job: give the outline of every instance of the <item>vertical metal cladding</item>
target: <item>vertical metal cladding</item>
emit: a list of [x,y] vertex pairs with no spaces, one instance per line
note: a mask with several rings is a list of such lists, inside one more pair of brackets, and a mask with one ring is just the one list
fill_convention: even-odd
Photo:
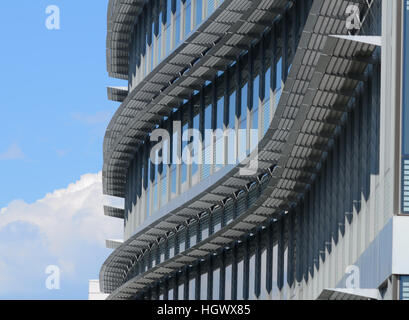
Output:
[[[141,162],[137,156],[132,161],[127,173],[126,204],[136,197],[136,205],[128,205],[126,214],[129,218],[125,221],[126,239],[149,217],[154,215],[161,208],[192,187],[227,165],[235,155],[231,150],[236,146],[240,146],[238,151],[243,159],[254,147],[247,137],[243,142],[237,134],[234,141],[225,141],[219,136],[214,148],[204,132],[206,129],[219,130],[229,129],[234,131],[245,130],[250,136],[250,129],[259,130],[258,139],[262,138],[269,127],[282,92],[282,85],[285,81],[295,49],[301,30],[296,22],[301,14],[299,6],[293,6],[289,13],[276,20],[258,43],[250,45],[248,53],[244,54],[236,61],[224,67],[225,71],[219,71],[217,75],[197,89],[188,100],[182,101],[174,110],[171,117],[167,117],[159,124],[158,129],[176,129],[174,125],[175,121],[181,121],[181,126],[163,144],[170,147],[171,163],[155,165],[152,161],[147,161],[147,156],[150,160],[152,144],[148,138],[135,154],[144,156]],[[202,151],[204,164],[173,164],[174,155],[179,152],[176,144],[184,133],[191,128],[203,132],[204,142]],[[138,191],[142,187],[142,194],[135,193],[135,183]],[[183,149],[187,143],[183,142],[179,149]],[[147,172],[147,177],[143,176],[140,172]],[[239,145],[247,142],[246,146]],[[284,19],[287,15],[293,19],[288,18]],[[138,206],[138,203],[147,204]]]
[[[349,149],[353,141],[347,142],[341,153],[338,149],[338,145],[341,141],[345,141],[348,134],[346,126],[342,126],[334,140],[334,144],[323,164],[326,169],[315,181],[310,190],[315,190],[319,184],[322,191],[335,186],[331,192],[309,192],[296,207],[282,216],[279,220],[273,219],[268,223],[221,253],[216,260],[211,254],[203,261],[196,265],[188,266],[187,271],[196,282],[196,290],[195,299],[222,299],[229,295],[232,299],[244,299],[291,298],[294,293],[295,283],[308,282],[315,274],[331,253],[331,246],[343,238],[342,234],[346,224],[353,224],[353,220],[348,212],[344,212],[338,217],[336,211],[324,207],[329,203],[334,203],[332,198],[346,192],[350,195],[345,205],[360,214],[359,203],[362,195],[367,196],[368,190],[362,189],[359,193],[351,188],[345,188],[342,183],[337,183],[321,178],[325,175],[338,178],[339,166],[344,167],[349,155],[344,151]],[[357,102],[351,105],[350,116],[354,118],[361,113],[373,114],[372,120],[368,122],[366,118],[360,117],[352,131],[352,135],[360,145],[374,145],[379,138],[379,132],[366,138],[360,132],[362,127],[367,131],[371,131],[369,127],[378,123],[380,113],[379,104],[363,104],[362,99],[366,94],[363,87],[358,90]],[[378,173],[376,166],[368,166],[361,161],[352,165],[350,176],[367,176]],[[214,286],[212,279],[216,270],[224,275],[219,278],[219,296],[213,296]],[[379,83],[379,77],[374,77],[369,67],[367,75],[373,85]],[[319,232],[311,232],[309,221],[319,226]],[[207,274],[207,283],[200,282],[200,274]],[[334,219],[331,223],[321,219],[321,215]],[[178,287],[183,288],[187,281],[178,281]],[[335,154],[339,156],[338,165],[333,164]],[[379,156],[379,149],[377,148],[373,157]],[[237,273],[237,268],[241,264],[242,272]],[[250,280],[251,274],[250,270],[254,270],[252,280],[252,284]],[[306,261],[306,257],[311,257],[310,262]],[[315,234],[320,235],[316,237],[308,237]],[[161,291],[162,299],[165,292]],[[363,147],[361,153],[365,152]]]
[[[248,132],[252,129],[260,130],[256,141],[261,145],[260,170],[257,175],[242,182],[228,171],[229,142],[221,141],[222,148],[212,150],[206,138],[201,152],[205,159],[224,159],[219,163],[191,164],[154,164],[149,156],[154,145],[145,135],[130,156],[125,185],[125,246],[136,249],[123,254],[118,251],[109,258],[101,271],[101,282],[112,299],[289,299],[315,296],[309,291],[324,268],[335,247],[344,239],[346,229],[365,213],[361,206],[362,199],[368,199],[373,187],[369,177],[378,173],[380,108],[379,103],[380,78],[379,52],[370,46],[360,46],[328,37],[327,31],[317,31],[326,18],[333,20],[340,31],[343,27],[339,17],[346,6],[357,1],[344,1],[336,8],[324,1],[272,1],[246,1],[248,10],[241,18],[254,19],[252,15],[264,5],[273,13],[274,20],[257,22],[263,26],[258,36],[250,32],[236,48],[241,52],[236,56],[214,56],[213,74],[197,70],[188,94],[173,95],[170,81],[168,113],[164,114],[148,109],[138,115],[157,121],[149,129],[161,128],[170,130],[169,139],[163,143],[170,147],[170,157],[186,144],[178,145],[177,136],[189,129],[197,129],[202,133],[207,129],[244,129],[247,133],[246,143],[242,146],[243,158],[250,154],[252,147]],[[231,2],[196,0],[148,1],[136,18],[131,33],[129,64],[129,92],[143,85],[146,78],[155,77],[154,69],[165,65],[167,59],[215,14],[221,14]],[[218,187],[218,197],[214,194],[196,196],[193,206],[182,206],[172,222],[165,214],[156,222],[155,217],[201,183],[211,180],[218,172],[227,174]],[[376,33],[376,16],[381,12],[374,10],[363,26],[362,34]],[[175,69],[184,55],[195,55],[186,51],[172,57]],[[363,71],[357,79],[349,80],[344,76],[352,71]],[[339,278],[328,275],[324,282],[330,285]],[[328,43],[314,43],[315,32]],[[271,8],[272,3],[283,6],[279,13]],[[343,52],[334,52],[343,44],[350,49]],[[357,241],[363,244],[368,236],[363,233]],[[181,121],[180,129],[172,125],[175,120]],[[204,58],[202,53],[190,68]],[[203,81],[198,86],[194,80],[202,77]],[[207,26],[208,30],[219,26],[215,24]],[[190,70],[181,70],[179,77]]]
[[401,160],[402,164],[401,177],[402,177],[401,186],[401,211],[405,214],[409,214],[409,143],[408,139],[409,135],[409,83],[408,79],[409,65],[409,7],[405,1],[403,17],[404,21],[403,28],[403,84],[402,119],[402,131],[401,135],[402,143],[402,156]]

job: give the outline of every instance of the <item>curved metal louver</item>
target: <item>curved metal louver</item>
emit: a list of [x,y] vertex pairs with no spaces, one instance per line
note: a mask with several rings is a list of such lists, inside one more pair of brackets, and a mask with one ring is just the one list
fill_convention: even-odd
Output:
[[[157,236],[174,228],[171,221],[177,217],[186,220],[188,216],[194,217],[199,212],[195,209],[195,202],[210,194],[217,196],[217,188],[210,189],[194,197],[182,206],[163,214],[163,218],[157,221],[131,238],[109,257],[101,271],[100,278],[104,291],[112,293],[110,299],[130,298],[138,291],[172,273],[199,257],[204,246],[211,245],[212,251],[227,245],[261,224],[270,217],[277,216],[278,220],[281,214],[302,195],[319,169],[319,165],[329,145],[337,127],[341,125],[351,99],[359,82],[366,80],[361,76],[371,59],[375,46],[329,36],[333,34],[345,34],[344,20],[340,18],[349,4],[359,1],[339,1],[339,5],[332,7],[325,1],[315,1],[302,36],[274,118],[265,136],[259,144],[261,166],[257,175],[244,179],[238,175],[238,168],[228,168],[218,184],[222,188],[236,191],[257,180],[258,176],[266,173],[272,166],[276,165],[266,188],[245,214],[234,220],[223,229],[173,258],[126,282],[126,275],[136,256],[143,255]],[[162,222],[170,223],[169,229],[158,226]],[[268,158],[272,153],[274,158]]]

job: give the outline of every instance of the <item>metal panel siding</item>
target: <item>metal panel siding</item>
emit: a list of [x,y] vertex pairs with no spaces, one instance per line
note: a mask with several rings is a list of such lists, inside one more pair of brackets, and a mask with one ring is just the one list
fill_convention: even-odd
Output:
[[[357,266],[360,271],[360,281],[361,279],[360,287],[363,289],[369,289],[378,288],[392,273],[392,240],[393,224],[391,218],[389,222],[385,227],[356,261],[352,261],[348,264]],[[346,274],[336,286],[338,288],[346,288]]]
[[[292,288],[294,271],[297,271],[297,281],[300,277],[298,267],[307,274],[310,272],[310,277],[306,277],[306,283],[301,284],[301,291],[308,292],[305,296],[311,298],[321,289],[330,285],[339,279],[339,275],[329,278],[328,273],[333,272],[334,262],[334,252],[337,248],[331,248],[334,232],[338,233],[338,221],[336,197],[342,197],[342,203],[345,195],[339,194],[338,187],[346,193],[352,193],[348,199],[347,204],[354,208],[355,216],[344,210],[340,214],[339,221],[343,221],[346,215],[350,217],[352,226],[348,228],[348,239],[340,237],[339,241],[343,243],[350,240],[351,245],[355,243],[360,231],[356,225],[360,215],[364,215],[359,204],[367,175],[374,174],[366,164],[367,156],[367,146],[362,147],[363,143],[368,143],[367,129],[362,123],[366,117],[357,116],[361,109],[360,103],[355,103],[355,108],[352,112],[352,123],[348,148],[338,148],[339,139],[333,144],[326,145],[330,139],[315,136],[324,136],[328,133],[322,128],[330,127],[329,132],[332,136],[335,131],[332,121],[325,122],[326,117],[318,113],[326,112],[329,121],[333,115],[332,104],[325,108],[325,101],[314,101],[311,110],[317,114],[308,116],[305,121],[306,125],[310,125],[311,135],[305,139],[326,142],[318,147],[328,148],[328,155],[323,157],[321,153],[312,148],[301,151],[302,147],[293,147],[293,142],[288,143],[289,148],[294,148],[293,152],[302,157],[298,161],[294,155],[293,169],[285,168],[289,173],[283,174],[278,169],[278,175],[285,177],[280,182],[280,186],[273,189],[268,185],[271,194],[261,193],[258,187],[251,187],[247,194],[244,190],[250,187],[249,180],[237,178],[231,179],[231,190],[242,190],[238,202],[234,202],[238,192],[226,191],[233,199],[233,203],[225,209],[226,221],[236,218],[244,218],[244,222],[240,220],[240,225],[233,225],[225,238],[219,234],[212,238],[208,239],[215,224],[221,223],[221,215],[224,210],[214,210],[214,204],[222,204],[217,196],[216,192],[212,190],[206,195],[207,199],[193,200],[191,204],[183,205],[192,197],[202,197],[201,192],[195,193],[193,189],[188,190],[179,200],[173,200],[173,211],[162,210],[155,219],[150,219],[138,237],[144,238],[155,246],[154,240],[149,238],[161,231],[157,224],[161,220],[167,223],[174,218],[177,224],[191,223],[191,219],[199,220],[200,233],[197,237],[198,245],[206,245],[208,248],[191,248],[194,250],[185,250],[190,247],[189,240],[198,230],[197,225],[191,224],[190,232],[186,235],[186,229],[177,231],[175,229],[177,241],[182,247],[174,251],[181,254],[174,259],[176,266],[170,269],[183,269],[186,265],[190,265],[189,259],[193,259],[192,268],[197,268],[196,263],[200,258],[201,252],[211,252],[217,254],[217,258],[204,255],[203,268],[198,268],[199,272],[206,272],[207,289],[208,297],[217,298],[213,293],[215,288],[219,288],[219,284],[213,282],[214,269],[220,268],[220,250],[227,250],[226,259],[232,262],[232,299],[238,291],[236,285],[240,286],[240,295],[244,293],[244,298],[252,298],[253,294],[260,295],[260,277],[251,278],[251,270],[260,268],[260,259],[261,247],[267,248],[266,275],[266,287],[267,291],[276,293],[279,288],[279,298],[288,298],[293,297],[294,291],[300,291],[298,286]],[[288,86],[284,88],[283,99],[295,110],[280,110],[281,116],[280,123],[285,123],[291,128],[293,122],[296,118],[298,123],[303,124],[303,117],[297,117],[297,98],[289,94],[286,89],[295,86],[303,86],[302,81],[294,76],[294,69],[290,73]],[[294,42],[288,36],[294,33],[290,26],[291,15],[285,14],[288,25],[278,30],[286,40],[283,44],[285,52],[291,52]],[[175,277],[173,298],[177,299],[191,295],[179,290],[182,281],[187,283],[186,274],[193,277],[193,270],[189,269],[189,273],[185,273]],[[341,181],[338,186],[338,155],[341,163],[353,155],[349,170],[345,171],[349,177],[349,182]],[[246,73],[248,69],[246,65],[247,57],[241,63],[244,69],[242,73],[243,78],[239,88],[245,83],[249,83]],[[153,279],[150,274],[159,277],[168,271],[150,270],[145,279]],[[255,237],[251,235],[256,227],[260,227],[263,222],[268,227],[260,231],[260,236]],[[252,207],[259,195],[262,195],[262,199],[270,197],[263,205]],[[285,58],[281,71],[285,78],[288,71],[288,64],[292,63]],[[215,189],[219,187],[218,179],[214,176],[210,176],[209,183]],[[275,140],[277,152],[281,152],[287,137],[283,137],[282,143]],[[233,250],[229,249],[233,244],[229,242],[224,243],[226,237],[228,241],[232,239],[240,239],[244,242],[236,242]],[[304,186],[312,183],[312,189],[302,198]],[[305,170],[305,176],[312,180],[308,182],[299,178],[304,175],[297,172]],[[140,261],[146,271],[148,254]],[[247,95],[250,107],[252,102],[251,95],[252,84],[249,84],[250,91]],[[301,132],[308,136],[305,128],[296,128],[293,132]],[[237,266],[238,262],[245,273],[237,274]],[[220,178],[220,187],[226,188],[227,182]],[[217,104],[216,93],[214,89],[213,96],[213,105]],[[348,263],[353,260],[353,254],[345,259]],[[324,104],[322,111],[314,104]],[[217,120],[213,111],[213,128]],[[278,271],[277,277],[273,277],[273,270]],[[311,171],[318,174],[318,178],[313,174],[307,175]],[[328,74],[327,79],[334,83],[333,79]],[[325,98],[318,95],[317,100],[325,100]],[[151,297],[156,293],[151,291],[147,296]],[[314,158],[319,160],[308,161],[308,157]],[[290,165],[290,161],[286,164],[283,160],[283,166]],[[250,65],[256,62],[250,58]],[[238,106],[242,99],[236,99]],[[356,152],[347,153],[345,149]],[[251,213],[254,208],[258,214]],[[272,250],[274,246],[274,265]],[[181,263],[183,267],[179,267],[176,262]],[[290,286],[284,287],[285,281]],[[206,97],[209,101],[209,95],[207,91]],[[217,252],[212,246],[218,247]],[[167,276],[174,277],[170,272]],[[289,207],[297,205],[296,209]],[[257,257],[253,259],[254,251]],[[271,176],[276,179],[274,172]],[[354,254],[359,255],[358,249]],[[301,233],[295,235],[296,230]],[[223,190],[221,194],[226,197]],[[351,248],[346,248],[349,253]],[[132,279],[136,284],[137,279]],[[202,92],[201,97],[206,96]],[[328,94],[323,91],[322,95]],[[223,175],[227,173],[222,170]],[[300,242],[305,239],[305,243]]]
[[401,180],[401,211],[405,214],[409,214],[409,77],[408,79],[409,71],[409,5],[407,1],[405,1],[404,12],[403,46],[404,53],[403,56],[403,90],[402,113],[402,157]]

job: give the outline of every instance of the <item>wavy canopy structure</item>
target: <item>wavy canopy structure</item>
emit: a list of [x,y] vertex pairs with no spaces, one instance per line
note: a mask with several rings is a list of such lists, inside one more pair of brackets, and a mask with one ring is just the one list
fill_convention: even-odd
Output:
[[[301,238],[296,232],[297,216],[291,214],[308,192],[321,171],[340,128],[347,122],[361,86],[367,82],[366,69],[375,63],[373,57],[377,45],[340,38],[334,35],[348,35],[344,15],[348,5],[355,4],[364,10],[366,1],[347,1],[225,0],[178,46],[146,75],[126,96],[110,123],[105,136],[103,178],[104,194],[126,198],[133,194],[132,187],[128,188],[129,171],[142,157],[144,145],[153,130],[171,118],[176,106],[196,100],[199,109],[205,106],[209,83],[222,81],[227,98],[234,90],[229,91],[231,81],[239,88],[248,83],[249,88],[253,89],[254,74],[264,74],[273,60],[274,82],[283,81],[280,95],[273,95],[278,101],[265,126],[260,118],[259,126],[264,128],[255,152],[248,154],[248,158],[236,165],[227,165],[200,181],[158,208],[155,213],[130,231],[128,238],[106,260],[100,272],[101,288],[113,299],[141,298],[147,292],[154,290],[167,295],[171,281],[177,287],[179,282],[200,277],[205,272],[244,260],[254,240],[256,256],[258,247],[270,250],[276,243],[283,252],[287,247],[287,258],[291,261],[286,281],[294,281],[304,275],[301,265],[305,264],[299,249]],[[107,48],[108,71],[112,77],[128,79],[130,71],[131,34],[136,17],[143,11],[146,1],[125,0],[111,0],[109,4]],[[123,219],[132,214],[142,214],[131,205],[124,209],[105,208],[107,215]],[[253,157],[258,159],[258,170],[252,174],[244,176],[239,172]],[[283,286],[283,275],[279,276],[277,287]],[[277,70],[277,57],[281,59],[281,70]]]

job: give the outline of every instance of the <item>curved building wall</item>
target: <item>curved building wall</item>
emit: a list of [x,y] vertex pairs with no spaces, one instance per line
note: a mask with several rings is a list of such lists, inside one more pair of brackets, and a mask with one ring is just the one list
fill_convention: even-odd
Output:
[[147,2],[136,19],[131,36],[129,66],[129,89],[131,90],[182,42],[186,39],[188,35],[192,32],[220,6],[223,0],[155,0]]
[[[215,299],[280,299],[303,298],[303,294],[295,290],[294,284],[315,283],[314,292],[304,292],[304,298],[313,297],[327,287],[335,286],[343,276],[345,268],[353,263],[356,256],[350,251],[327,271],[328,278],[317,284],[317,275],[322,273],[322,269],[333,250],[350,236],[350,230],[363,215],[369,216],[368,208],[360,203],[368,201],[370,195],[376,187],[370,177],[379,175],[379,139],[380,107],[379,100],[380,76],[380,65],[377,63],[366,68],[365,76],[369,81],[357,87],[356,98],[351,101],[348,114],[338,130],[320,170],[309,190],[300,202],[281,217],[272,219],[221,252],[217,252],[217,257],[209,253],[203,255],[201,259],[161,282],[147,287],[146,291],[138,293],[134,298],[151,300],[160,299],[194,299],[198,300]],[[236,201],[228,201],[224,207],[218,207],[211,215],[205,214],[199,222],[195,222],[182,228],[141,257],[129,271],[126,281],[139,276],[166,261],[191,248],[213,234],[249,210],[269,183],[265,176],[260,185],[253,184],[248,192],[240,193]],[[361,244],[370,243],[369,231],[356,238],[357,253],[362,249]],[[379,60],[379,52],[373,56]]]
[[[260,41],[253,43],[249,48],[248,53],[243,55],[237,60],[223,67],[213,79],[209,80],[190,97],[174,107],[174,111],[169,117],[165,117],[158,129],[164,129],[170,133],[169,139],[161,141],[162,146],[151,158],[151,153],[156,143],[147,140],[136,153],[128,170],[125,203],[125,239],[129,238],[148,217],[153,216],[162,207],[227,165],[235,165],[244,160],[257,145],[268,129],[281,95],[282,87],[288,74],[302,28],[298,21],[306,21],[306,11],[301,12],[300,6],[289,6],[287,13],[271,23]],[[191,128],[198,130],[203,139],[202,145],[192,141],[196,150],[201,147],[200,159],[196,158],[190,166],[182,158],[181,164],[175,164],[177,157],[183,156],[183,151],[189,143],[180,138],[186,135]],[[232,130],[230,135],[226,138],[221,134],[211,137],[208,130],[215,132],[219,130]],[[152,157],[163,158],[165,163],[152,162]],[[175,125],[178,121],[181,124],[179,128]]]
[[[322,0],[288,2],[277,0],[256,2],[273,3],[285,6],[275,20],[260,22],[265,28],[260,38],[250,33],[240,55],[234,58],[230,57],[212,67],[218,71],[193,89],[190,95],[178,95],[178,103],[168,104],[169,112],[155,115],[155,123],[136,151],[131,154],[126,174],[124,219],[125,227],[125,242],[105,261],[100,277],[103,288],[114,299],[267,299],[316,298],[323,289],[337,286],[344,275],[345,267],[355,263],[376,236],[381,207],[372,195],[377,193],[381,168],[380,51],[375,45],[348,39],[341,40],[332,34],[348,34],[342,16],[347,6],[359,3],[364,20],[359,35],[380,35],[381,1],[360,2],[341,0],[336,4]],[[136,21],[130,57],[130,89],[134,87],[177,47],[176,33],[181,42],[199,23],[191,17],[200,2],[203,9],[211,2],[193,1],[159,1],[147,3]],[[205,164],[176,164],[174,158],[193,140],[179,141],[180,137],[190,129],[197,129],[205,139],[197,154]],[[261,145],[260,170],[251,177],[238,179],[231,172],[257,145]],[[205,137],[206,130],[228,129],[245,132],[243,141],[238,134],[232,140],[222,137]],[[171,134],[157,143],[149,141],[155,129],[163,129]],[[199,187],[200,195],[187,203],[180,203]],[[169,158],[169,163],[155,164],[151,159]],[[152,115],[148,109],[137,114],[141,119]],[[252,139],[251,130],[257,130],[256,138]],[[177,23],[178,3],[181,14]],[[129,159],[117,158],[125,164]],[[205,193],[212,188],[219,191]],[[206,8],[202,18],[209,14]]]

